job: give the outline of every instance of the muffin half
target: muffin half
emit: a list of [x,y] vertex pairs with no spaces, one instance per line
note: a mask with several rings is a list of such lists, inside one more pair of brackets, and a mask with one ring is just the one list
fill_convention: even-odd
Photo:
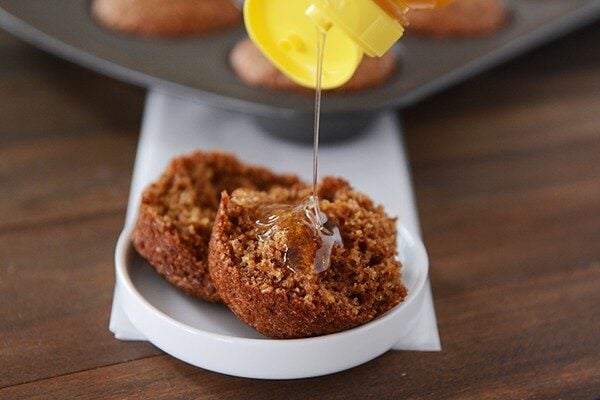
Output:
[[[295,338],[317,336],[346,330],[371,321],[403,301],[407,292],[401,281],[400,264],[396,257],[396,220],[388,217],[381,206],[377,206],[366,196],[354,190],[342,179],[329,177],[324,179],[318,187],[320,209],[328,218],[327,225],[331,231],[338,227],[343,245],[333,244],[329,266],[321,273],[314,259],[324,242],[305,221],[289,219],[289,214],[277,214],[277,210],[289,210],[312,194],[310,188],[300,185],[289,188],[273,188],[267,192],[239,189],[230,194],[223,192],[212,234],[209,249],[209,267],[211,278],[221,298],[236,315],[264,335],[274,338]],[[264,221],[281,221],[279,225]]]
[[160,178],[146,189],[143,194],[138,217],[133,234],[133,244],[137,251],[167,280],[190,295],[209,301],[218,301],[219,297],[209,275],[207,262],[208,246],[213,224],[219,203],[221,192],[232,192],[238,188],[247,188],[257,190],[267,190],[277,186],[290,187],[300,182],[297,177],[290,175],[278,175],[264,168],[244,164],[232,155],[216,152],[196,152],[190,155],[174,159]]

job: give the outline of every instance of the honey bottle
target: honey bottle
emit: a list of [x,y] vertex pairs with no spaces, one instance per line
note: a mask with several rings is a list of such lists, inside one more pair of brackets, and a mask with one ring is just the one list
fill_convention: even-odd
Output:
[[384,55],[403,34],[406,23],[405,14],[411,9],[441,7],[452,0],[244,0],[244,19],[249,36],[259,49],[275,66],[292,80],[305,87],[315,88],[315,49],[317,45],[317,28],[327,34],[322,80],[322,89],[329,89],[341,86],[351,78],[358,67],[364,55],[374,57]]

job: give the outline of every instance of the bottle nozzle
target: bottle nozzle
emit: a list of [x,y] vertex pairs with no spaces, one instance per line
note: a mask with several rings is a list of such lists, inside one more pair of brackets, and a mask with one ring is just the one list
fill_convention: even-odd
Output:
[[312,19],[315,24],[323,31],[326,32],[330,29],[333,24],[327,17],[315,4],[312,4],[306,9],[305,14]]

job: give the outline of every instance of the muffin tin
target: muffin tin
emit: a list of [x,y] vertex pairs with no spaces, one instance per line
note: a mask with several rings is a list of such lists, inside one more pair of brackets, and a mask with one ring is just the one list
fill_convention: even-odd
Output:
[[[142,86],[158,88],[215,106],[256,115],[266,128],[296,138],[312,138],[310,115],[313,111],[313,99],[306,95],[271,91],[247,86],[234,75],[228,64],[228,53],[237,41],[245,36],[244,26],[212,35],[170,39],[145,39],[108,30],[96,24],[90,15],[88,0],[54,0],[50,2],[34,0],[0,0],[0,25],[20,37],[49,51],[108,75]],[[400,67],[395,76],[380,87],[350,94],[327,94],[322,105],[324,138],[333,138],[364,128],[369,123],[372,112],[383,108],[407,106],[433,93],[522,52],[531,47],[592,20],[600,14],[600,0],[506,0],[511,16],[509,23],[493,34],[477,38],[455,39],[440,39],[420,37],[408,33],[393,49]]]

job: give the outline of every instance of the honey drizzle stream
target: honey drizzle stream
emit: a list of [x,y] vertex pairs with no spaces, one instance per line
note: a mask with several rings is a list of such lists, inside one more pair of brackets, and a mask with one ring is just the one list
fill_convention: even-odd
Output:
[[[255,222],[259,229],[258,240],[263,241],[268,240],[279,232],[286,231],[287,241],[282,264],[292,272],[297,272],[297,267],[312,263],[314,272],[319,273],[329,269],[333,245],[343,246],[339,228],[329,222],[326,215],[321,212],[319,202],[317,190],[318,172],[318,160],[320,121],[322,77],[326,37],[326,32],[317,27],[317,47],[316,80],[314,118],[313,169],[312,195],[296,205],[289,205],[275,204],[263,208],[261,218]],[[315,248],[315,243],[319,243]],[[314,254],[310,253],[314,250]]]
[[320,210],[317,191],[318,171],[318,155],[320,131],[320,117],[321,103],[322,81],[324,54],[326,38],[326,33],[319,27],[315,28],[317,32],[316,75],[315,104],[314,111],[314,122],[313,127],[314,131],[313,146],[313,171],[312,194],[314,205],[314,210],[317,223],[317,229],[322,229],[322,224],[326,221],[322,221],[322,215]]
[[337,244],[343,246],[343,244],[339,230],[337,226],[328,223],[327,216],[322,213],[320,209],[317,190],[318,170],[318,157],[321,109],[322,80],[326,38],[326,32],[317,26],[317,64],[316,75],[315,104],[313,150],[313,177],[312,200],[314,205],[314,209],[316,225],[316,233],[320,238],[321,244],[316,250],[313,264],[315,273],[322,272],[329,268],[333,246]]

